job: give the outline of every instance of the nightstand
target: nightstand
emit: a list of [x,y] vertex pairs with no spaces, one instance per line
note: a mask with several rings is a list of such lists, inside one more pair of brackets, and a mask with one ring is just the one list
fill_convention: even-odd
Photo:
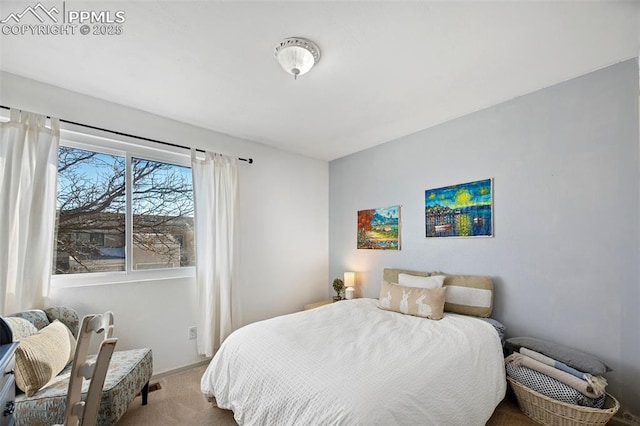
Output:
[[325,300],[309,304],[305,305],[304,306],[304,310],[308,310],[312,309],[325,305],[335,302],[334,301],[333,299],[328,299],[326,300]]
[[17,342],[0,346],[0,410],[2,410],[0,417],[0,426],[9,426],[14,425],[15,421],[13,414],[15,405],[15,400],[14,353],[18,344]]

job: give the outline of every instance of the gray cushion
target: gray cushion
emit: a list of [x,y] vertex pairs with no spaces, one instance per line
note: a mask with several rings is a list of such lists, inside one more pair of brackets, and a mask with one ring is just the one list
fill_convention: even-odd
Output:
[[596,375],[601,375],[611,370],[606,364],[594,356],[572,348],[559,344],[531,337],[514,337],[506,340],[506,346],[518,351],[521,346],[543,354],[558,361],[562,362],[580,371]]

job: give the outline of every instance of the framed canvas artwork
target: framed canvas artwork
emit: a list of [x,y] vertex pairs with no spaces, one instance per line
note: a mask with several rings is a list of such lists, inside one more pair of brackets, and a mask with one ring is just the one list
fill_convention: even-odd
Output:
[[428,190],[425,191],[425,219],[426,237],[493,237],[493,179],[486,179],[477,181]]
[[357,212],[358,225],[357,234],[357,249],[400,250],[400,205],[389,207],[365,210],[361,210]]

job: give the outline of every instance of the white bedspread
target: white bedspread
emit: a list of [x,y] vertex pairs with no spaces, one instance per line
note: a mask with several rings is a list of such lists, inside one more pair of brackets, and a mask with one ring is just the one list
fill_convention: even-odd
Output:
[[215,397],[218,407],[233,410],[236,421],[241,425],[466,425],[485,425],[495,408],[505,395],[506,384],[501,344],[495,329],[489,324],[472,317],[446,313],[442,320],[435,321],[377,309],[376,299],[353,299],[244,326],[228,337],[211,362],[201,380],[201,389],[204,396]]

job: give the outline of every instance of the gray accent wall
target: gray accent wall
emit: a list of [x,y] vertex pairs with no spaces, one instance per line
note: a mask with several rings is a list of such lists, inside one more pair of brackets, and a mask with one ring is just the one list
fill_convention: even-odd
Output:
[[[623,408],[640,416],[640,240],[639,236],[640,208],[638,64],[635,58],[597,71],[331,162],[329,168],[329,266],[330,280],[346,271],[357,271],[357,293],[363,297],[378,297],[383,267],[493,276],[496,285],[494,317],[506,324],[508,336],[533,336],[573,346],[600,357],[614,370],[606,375],[610,383],[608,391],[621,401]],[[488,178],[494,178],[494,238],[424,238],[424,190]],[[357,210],[401,205],[401,251],[356,250]]]

